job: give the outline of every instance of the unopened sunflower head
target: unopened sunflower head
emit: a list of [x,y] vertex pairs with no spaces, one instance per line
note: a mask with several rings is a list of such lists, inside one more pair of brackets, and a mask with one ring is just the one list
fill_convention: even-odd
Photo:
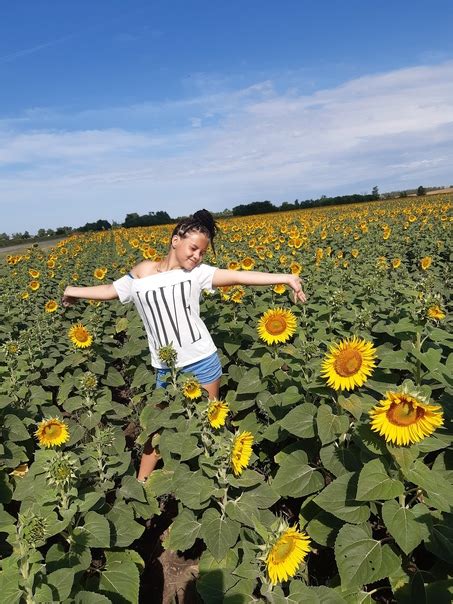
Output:
[[71,453],[55,451],[53,455],[46,463],[44,467],[48,484],[61,488],[68,487],[74,484],[77,477],[77,473],[79,466],[77,459]]
[[9,340],[2,345],[2,349],[7,357],[15,357],[20,351],[20,345],[18,341],[14,340]]
[[158,354],[159,360],[170,368],[174,368],[177,358],[177,352],[173,347],[172,342],[166,346],[159,347]]
[[102,446],[100,447],[106,448],[110,447],[114,444],[115,438],[115,429],[111,426],[101,427],[96,429],[95,440]]
[[48,521],[45,517],[28,510],[25,514],[18,514],[18,536],[19,540],[25,543],[29,548],[35,548],[43,545],[48,534]]
[[98,384],[98,379],[96,375],[90,371],[86,371],[82,376],[79,381],[80,385],[80,389],[83,393],[90,394],[96,391]]

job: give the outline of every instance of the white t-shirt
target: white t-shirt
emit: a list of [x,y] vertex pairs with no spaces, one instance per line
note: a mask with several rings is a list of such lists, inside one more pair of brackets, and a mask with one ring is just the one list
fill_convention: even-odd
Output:
[[126,275],[112,283],[123,305],[133,301],[143,321],[147,333],[152,365],[157,368],[165,368],[158,357],[158,349],[171,343],[177,354],[176,366],[182,367],[206,358],[218,350],[199,314],[199,302],[202,289],[212,289],[212,279],[217,267],[201,264],[189,271],[178,269],[139,278]]

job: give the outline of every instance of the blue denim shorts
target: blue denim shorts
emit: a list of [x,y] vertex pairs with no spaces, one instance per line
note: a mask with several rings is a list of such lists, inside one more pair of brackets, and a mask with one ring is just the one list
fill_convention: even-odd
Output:
[[[201,385],[209,384],[220,378],[222,374],[222,367],[217,352],[214,352],[213,354],[206,358],[191,364],[190,364],[178,369],[181,373],[190,373],[194,375]],[[167,384],[166,378],[170,371],[170,369],[157,369],[156,382],[156,388],[164,388]]]

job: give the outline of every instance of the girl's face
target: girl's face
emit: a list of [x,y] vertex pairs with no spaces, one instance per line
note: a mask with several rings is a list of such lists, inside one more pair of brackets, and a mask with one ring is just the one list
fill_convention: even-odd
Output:
[[177,259],[181,267],[186,270],[191,270],[196,266],[201,263],[210,243],[209,239],[204,233],[194,230],[195,231],[190,231],[183,237],[176,235],[172,238],[172,246]]

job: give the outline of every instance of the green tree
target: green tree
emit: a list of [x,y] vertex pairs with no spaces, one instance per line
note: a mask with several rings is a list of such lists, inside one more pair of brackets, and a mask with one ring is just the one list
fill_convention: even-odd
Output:
[[417,189],[417,196],[422,196],[426,194],[426,190],[423,186],[419,186]]

